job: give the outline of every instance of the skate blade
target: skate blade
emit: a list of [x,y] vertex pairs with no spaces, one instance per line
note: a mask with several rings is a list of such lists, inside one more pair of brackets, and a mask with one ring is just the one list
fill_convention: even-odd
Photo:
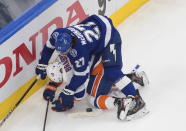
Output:
[[146,110],[146,107],[143,108],[136,113],[132,115],[127,116],[126,119],[128,121],[129,121],[141,118],[148,114],[150,112],[147,108]]

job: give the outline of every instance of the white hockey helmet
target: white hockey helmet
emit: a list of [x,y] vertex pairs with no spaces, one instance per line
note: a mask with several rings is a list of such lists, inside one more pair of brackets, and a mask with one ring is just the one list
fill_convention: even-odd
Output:
[[54,62],[54,63],[48,65],[46,69],[47,75],[49,78],[51,80],[58,83],[63,82],[63,72],[62,63],[58,62]]

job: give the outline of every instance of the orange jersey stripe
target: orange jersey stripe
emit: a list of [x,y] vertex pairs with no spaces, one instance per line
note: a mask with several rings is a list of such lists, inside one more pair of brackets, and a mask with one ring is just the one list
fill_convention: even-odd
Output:
[[91,73],[91,75],[96,75],[102,71],[103,69],[103,63],[101,61],[93,70]]
[[103,69],[103,64],[101,63],[99,63],[94,69],[91,74],[94,75],[96,75],[96,77],[94,81],[92,91],[91,89],[91,94],[92,96],[96,96],[96,93],[101,79],[103,75],[104,70]]
[[108,109],[105,103],[106,103],[106,99],[110,96],[104,95],[102,95],[98,97],[97,100],[97,104],[100,109]]

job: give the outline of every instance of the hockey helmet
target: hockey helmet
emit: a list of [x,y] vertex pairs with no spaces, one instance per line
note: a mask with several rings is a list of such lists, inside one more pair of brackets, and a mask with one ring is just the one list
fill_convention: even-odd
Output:
[[47,75],[51,81],[52,80],[54,82],[60,83],[58,82],[63,82],[63,72],[62,63],[58,62],[54,62],[54,63],[48,65],[46,69]]
[[59,35],[58,35],[55,43],[55,47],[57,51],[60,51],[60,53],[65,54],[71,49],[72,42],[72,38],[70,34],[63,32],[64,33],[59,33]]

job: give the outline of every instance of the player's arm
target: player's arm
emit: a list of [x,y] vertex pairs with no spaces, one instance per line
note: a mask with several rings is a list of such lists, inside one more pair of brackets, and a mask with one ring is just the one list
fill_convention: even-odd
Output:
[[90,73],[90,68],[88,64],[89,60],[88,57],[79,57],[79,59],[74,60],[71,62],[74,68],[74,74],[69,84],[66,88],[67,89],[69,89],[73,91],[77,91],[75,90],[82,85],[83,84],[84,84],[88,77],[89,71]]
[[59,31],[57,30],[55,30],[52,34],[50,38],[44,46],[44,47],[41,54],[41,58],[40,58],[38,63],[36,67],[36,71],[35,69],[36,74],[41,76],[41,79],[45,79],[46,77],[46,66],[47,66],[50,59],[55,49],[55,45],[54,45],[57,32]]
[[55,49],[55,40],[57,36],[58,32],[58,30],[55,30],[51,35],[49,40],[48,40],[44,46],[43,51],[42,49],[41,57],[39,61],[40,64],[46,64],[47,65]]
[[71,81],[67,87],[66,85],[66,89],[67,89],[71,90],[75,92],[79,86],[80,87],[83,83],[84,84],[88,77],[88,72],[87,74],[82,76],[80,75],[74,75],[71,80]]

